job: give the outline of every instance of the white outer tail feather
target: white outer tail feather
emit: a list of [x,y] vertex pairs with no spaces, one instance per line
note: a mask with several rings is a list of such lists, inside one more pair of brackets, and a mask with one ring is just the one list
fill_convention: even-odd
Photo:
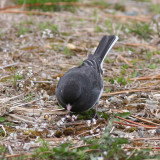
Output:
[[107,51],[100,65],[101,67],[102,70],[103,68],[103,63],[106,57],[116,42],[119,38],[117,35],[116,38],[110,47]]

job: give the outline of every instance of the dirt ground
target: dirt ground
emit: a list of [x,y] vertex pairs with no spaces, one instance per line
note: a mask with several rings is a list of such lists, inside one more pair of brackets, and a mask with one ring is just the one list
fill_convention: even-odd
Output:
[[[160,152],[160,52],[160,30],[159,15],[152,6],[155,2],[129,1],[117,1],[109,2],[109,6],[98,4],[94,4],[90,1],[85,1],[78,6],[76,4],[73,9],[56,12],[51,12],[38,14],[38,10],[23,12],[26,8],[9,8],[6,10],[0,10],[0,144],[6,146],[8,150],[7,155],[11,155],[31,152],[41,144],[36,142],[39,136],[48,142],[50,146],[55,146],[66,141],[71,138],[76,145],[84,145],[78,137],[100,137],[112,117],[117,117],[113,123],[113,128],[112,132],[114,136],[128,138],[131,142],[128,148],[145,148],[149,147],[153,150],[152,154]],[[55,96],[55,91],[56,85],[61,76],[69,69],[75,66],[80,65],[87,55],[94,52],[102,36],[112,34],[118,35],[120,38],[104,62],[104,92],[100,100],[98,110],[100,117],[99,119],[84,118],[80,115],[74,114],[70,115],[59,106]],[[118,113],[129,113],[128,118],[124,117],[114,116]],[[110,117],[106,120],[103,115],[104,113]],[[9,6],[6,2],[3,6]]]

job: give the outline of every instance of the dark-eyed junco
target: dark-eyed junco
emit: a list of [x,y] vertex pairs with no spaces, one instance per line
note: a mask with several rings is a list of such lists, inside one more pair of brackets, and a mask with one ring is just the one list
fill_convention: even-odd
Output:
[[56,89],[56,96],[59,103],[63,107],[69,111],[76,112],[82,112],[87,110],[95,106],[98,102],[101,96],[103,89],[103,81],[102,76],[103,72],[102,68],[104,59],[118,39],[118,37],[114,35],[110,35],[112,36],[104,36],[100,42],[94,54],[90,54],[86,60],[79,66],[71,69],[65,73],[61,79],[60,79]]

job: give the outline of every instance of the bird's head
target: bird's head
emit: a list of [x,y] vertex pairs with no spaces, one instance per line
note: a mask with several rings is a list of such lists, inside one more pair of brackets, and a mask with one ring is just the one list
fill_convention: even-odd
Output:
[[81,95],[81,88],[78,82],[71,80],[66,83],[65,84],[63,88],[63,92],[62,90],[63,95],[62,98],[63,96],[63,101],[64,101],[66,105],[66,109],[69,111],[72,111],[73,104],[75,104],[78,100]]

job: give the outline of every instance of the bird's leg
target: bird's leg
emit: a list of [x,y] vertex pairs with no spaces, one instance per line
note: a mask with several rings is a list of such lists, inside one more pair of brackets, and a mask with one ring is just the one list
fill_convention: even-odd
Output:
[[99,103],[97,102],[94,107],[95,111],[94,117],[92,118],[98,119],[98,113],[97,115],[98,107]]

